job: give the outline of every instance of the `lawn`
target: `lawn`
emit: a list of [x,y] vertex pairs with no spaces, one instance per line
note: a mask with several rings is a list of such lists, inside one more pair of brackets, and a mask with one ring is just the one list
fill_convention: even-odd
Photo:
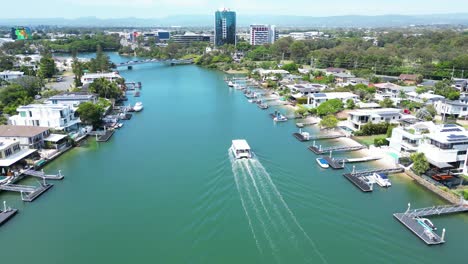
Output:
[[361,144],[368,146],[369,146],[374,144],[374,139],[377,138],[386,137],[385,133],[380,135],[364,136],[354,136],[353,139],[354,139]]

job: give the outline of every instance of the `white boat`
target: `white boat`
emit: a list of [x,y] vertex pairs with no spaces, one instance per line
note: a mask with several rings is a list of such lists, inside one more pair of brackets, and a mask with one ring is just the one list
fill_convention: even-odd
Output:
[[118,123],[116,126],[116,128],[121,128],[123,125],[123,123]]
[[375,180],[375,181],[379,186],[384,187],[389,187],[391,186],[391,182],[390,181],[386,175],[381,173],[374,173],[373,176]]
[[325,168],[323,169],[329,168],[329,164],[328,163],[325,159],[321,158],[317,158],[316,160],[318,164],[321,168]]
[[288,119],[284,116],[282,114],[278,113],[274,118],[274,121],[277,122],[286,122]]
[[431,229],[432,231],[436,231],[437,229],[436,227],[429,219],[425,218],[417,218],[417,221],[422,225],[427,228]]
[[228,84],[229,87],[234,87],[234,83],[231,81],[229,81]]
[[133,108],[133,109],[135,112],[139,112],[139,111],[143,110],[143,106],[142,102],[137,102]]
[[230,149],[236,159],[241,159],[245,158],[248,159],[252,158],[252,153],[250,147],[247,142],[248,141],[241,139],[237,139],[239,140],[232,140],[232,145]]

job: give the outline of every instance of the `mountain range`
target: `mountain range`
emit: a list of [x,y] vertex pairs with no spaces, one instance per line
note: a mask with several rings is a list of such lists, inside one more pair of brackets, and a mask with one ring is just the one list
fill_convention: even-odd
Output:
[[[275,15],[246,15],[238,14],[237,19],[237,24],[241,27],[256,23],[267,24],[273,24],[282,27],[390,27],[398,27],[414,25],[468,25],[468,13],[460,13],[456,14],[411,15],[388,15],[370,16],[356,15],[323,17],[305,16]],[[173,26],[192,27],[210,27],[213,23],[213,19],[214,15],[175,15],[162,18],[133,18],[135,17],[104,19],[93,17],[82,17],[74,19],[58,18],[32,18],[4,19],[0,20],[0,26],[27,26],[48,25],[63,26],[86,27],[154,27],[158,26],[165,27]]]

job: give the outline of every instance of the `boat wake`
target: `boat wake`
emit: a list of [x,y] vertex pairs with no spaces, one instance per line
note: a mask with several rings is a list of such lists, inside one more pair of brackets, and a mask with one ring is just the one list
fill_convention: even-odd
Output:
[[[308,262],[315,263],[318,259],[323,263],[327,263],[326,259],[321,254],[312,238],[308,235],[298,221],[296,217],[287,204],[266,170],[257,158],[236,160],[230,150],[229,155],[235,182],[240,198],[243,210],[246,216],[253,238],[260,253],[266,257],[271,256],[277,263],[289,261],[299,258]],[[311,257],[311,249],[314,254]]]

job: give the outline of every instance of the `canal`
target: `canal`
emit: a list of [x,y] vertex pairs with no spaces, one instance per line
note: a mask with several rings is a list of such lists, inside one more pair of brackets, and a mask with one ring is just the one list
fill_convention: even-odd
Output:
[[[275,124],[268,115],[273,109],[263,111],[247,101],[241,92],[227,88],[223,74],[191,65],[174,67],[155,63],[135,66],[133,70],[122,70],[121,74],[129,81],[141,81],[143,85],[140,99],[146,107],[123,126],[108,143],[97,143],[91,138],[81,147],[73,149],[46,167],[46,173],[61,169],[66,178],[33,203],[23,203],[17,194],[0,192],[0,199],[21,210],[19,214],[0,229],[1,263],[68,263],[365,263],[465,263],[465,252],[468,235],[468,216],[462,215],[433,218],[433,222],[440,228],[445,227],[447,243],[441,246],[428,247],[393,218],[392,213],[404,211],[409,201],[414,208],[443,204],[441,200],[402,176],[392,176],[393,186],[387,190],[376,188],[373,193],[362,193],[336,171],[320,169],[315,161],[316,156],[307,149],[308,144],[299,142],[290,135],[297,130],[292,122]],[[245,138],[257,154],[254,161],[233,162],[228,153],[231,139]],[[111,54],[113,62],[125,61],[130,59]],[[131,104],[136,100],[129,95]],[[337,144],[331,140],[324,144]]]

